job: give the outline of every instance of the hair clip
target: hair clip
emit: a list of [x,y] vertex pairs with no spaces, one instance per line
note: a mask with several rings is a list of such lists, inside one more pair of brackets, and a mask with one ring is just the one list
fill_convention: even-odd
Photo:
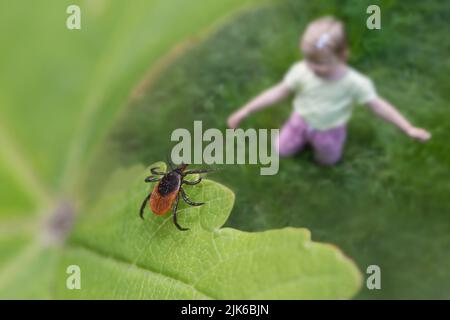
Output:
[[330,37],[329,33],[325,33],[320,36],[315,45],[318,50],[323,49],[327,43],[329,41]]

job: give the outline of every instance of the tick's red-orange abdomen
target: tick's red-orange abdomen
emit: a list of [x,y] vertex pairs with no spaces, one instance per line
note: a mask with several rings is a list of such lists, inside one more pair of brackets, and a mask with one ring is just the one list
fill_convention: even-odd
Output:
[[169,211],[170,211],[175,200],[178,192],[177,193],[178,189],[168,194],[163,196],[158,190],[160,182],[158,182],[155,186],[150,198],[150,207],[153,213],[157,215],[163,215]]

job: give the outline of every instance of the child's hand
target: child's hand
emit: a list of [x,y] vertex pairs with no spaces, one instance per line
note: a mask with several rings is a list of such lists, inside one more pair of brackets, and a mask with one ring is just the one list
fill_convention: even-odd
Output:
[[431,134],[427,131],[425,129],[414,127],[412,127],[407,130],[407,133],[410,137],[421,141],[424,142],[430,139],[431,138]]
[[230,116],[227,121],[228,127],[232,129],[234,129],[238,127],[240,123],[248,114],[247,112],[241,109],[242,110],[239,110],[230,115]]

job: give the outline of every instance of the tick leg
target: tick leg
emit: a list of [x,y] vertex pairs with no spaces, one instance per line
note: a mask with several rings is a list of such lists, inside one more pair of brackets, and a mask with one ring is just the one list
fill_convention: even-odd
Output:
[[151,192],[144,200],[141,206],[140,211],[140,216],[143,220],[144,219],[143,216],[144,211],[145,207],[151,196]]
[[181,231],[185,231],[189,230],[189,228],[185,228],[180,226],[177,221],[177,210],[179,198],[178,194],[177,196],[172,209],[173,215],[173,221],[176,227]]
[[198,174],[212,172],[221,170],[219,169],[195,169],[193,170],[188,170],[184,172],[184,175],[193,174]]
[[154,167],[156,168],[151,168],[150,170],[152,174],[157,175],[164,175],[167,173],[156,170],[159,168]]
[[191,185],[195,185],[201,182],[202,180],[201,176],[198,180],[192,181],[184,180],[183,179],[182,184]]
[[169,154],[166,154],[166,156],[167,164],[168,164],[171,171],[172,171],[174,170],[172,162],[169,156]]
[[189,199],[186,194],[183,188],[180,187],[180,189],[181,195],[184,201],[188,204],[192,206],[200,206],[204,204],[203,202],[201,203],[194,202]]
[[145,181],[146,183],[158,181],[162,178],[156,177],[148,176],[150,177],[145,178],[144,182]]

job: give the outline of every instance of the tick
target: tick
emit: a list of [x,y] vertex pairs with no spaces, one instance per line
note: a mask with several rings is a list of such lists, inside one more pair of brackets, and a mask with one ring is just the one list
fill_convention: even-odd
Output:
[[169,162],[171,169],[169,172],[161,172],[156,168],[151,168],[150,170],[153,176],[145,178],[146,183],[154,182],[158,181],[152,191],[144,200],[140,209],[140,216],[143,220],[143,212],[149,200],[150,202],[150,208],[153,213],[159,216],[163,215],[172,209],[173,217],[173,221],[176,227],[181,231],[190,230],[180,226],[177,221],[177,209],[180,195],[183,200],[188,204],[192,206],[200,206],[205,203],[199,202],[194,202],[189,199],[183,188],[183,185],[195,185],[200,183],[202,179],[201,177],[194,181],[185,180],[185,176],[192,174],[199,174],[214,171],[216,171],[208,169],[186,170],[188,164],[181,164],[178,168],[173,169]]

